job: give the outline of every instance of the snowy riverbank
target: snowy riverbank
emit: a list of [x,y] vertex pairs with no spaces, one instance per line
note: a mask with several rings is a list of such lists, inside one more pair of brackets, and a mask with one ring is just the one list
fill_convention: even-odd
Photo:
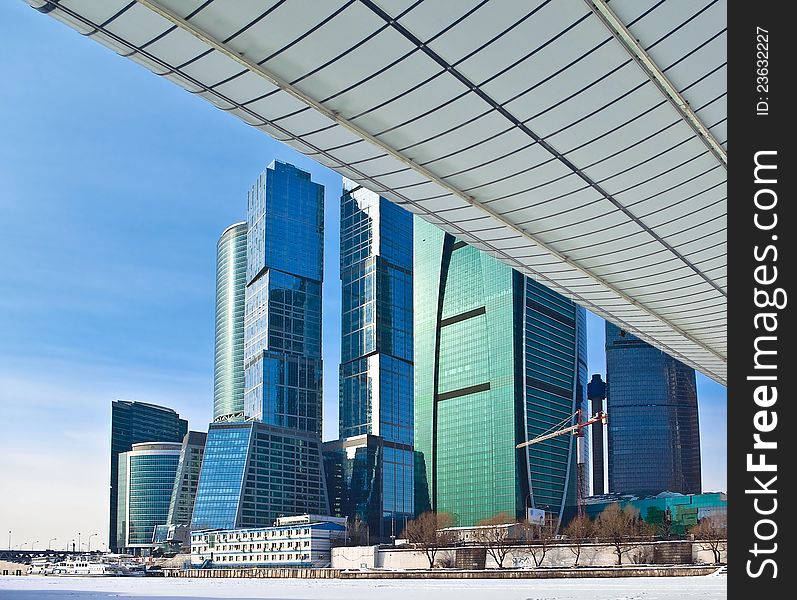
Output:
[[213,598],[295,600],[398,600],[408,598],[415,600],[660,600],[682,599],[719,600],[727,597],[727,579],[725,575],[697,577],[609,579],[545,580],[368,580],[364,581],[280,579],[225,579],[115,578],[0,577],[0,600],[146,600],[174,598],[203,600]]

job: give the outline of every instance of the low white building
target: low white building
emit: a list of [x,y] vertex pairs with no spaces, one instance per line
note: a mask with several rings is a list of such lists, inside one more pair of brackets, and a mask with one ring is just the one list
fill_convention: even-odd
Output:
[[507,540],[523,541],[528,539],[530,533],[523,523],[514,522],[504,524],[486,525],[464,526],[450,527],[442,529],[442,531],[451,533],[457,541],[468,543],[477,543],[481,541],[484,533],[493,530],[506,530],[505,536]]
[[8,561],[2,560],[4,561],[0,561],[0,575],[5,576],[17,576],[28,575],[30,570],[30,566],[26,564]]
[[335,517],[308,514],[296,516],[278,518],[273,527],[191,531],[191,564],[193,568],[204,567],[222,568],[257,567],[329,567],[331,560],[331,547],[334,540],[344,539],[346,532],[346,519]]

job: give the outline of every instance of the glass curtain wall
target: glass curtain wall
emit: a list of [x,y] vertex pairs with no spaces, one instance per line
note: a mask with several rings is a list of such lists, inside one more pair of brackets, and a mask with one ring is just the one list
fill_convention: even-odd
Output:
[[514,446],[561,423],[562,427],[573,423],[577,407],[586,407],[585,313],[568,300],[487,255],[416,217],[414,242],[415,304],[415,407],[416,493],[416,502],[453,515],[457,525],[468,526],[502,512],[521,518],[527,508],[541,508],[560,520],[565,504],[575,502],[577,475],[576,445],[569,435],[519,451]]
[[696,379],[694,370],[607,321],[606,329],[608,440],[608,458],[609,490],[614,493],[655,494],[666,491],[698,495],[701,491],[700,445]]
[[214,394],[214,421],[242,418],[244,413],[244,367],[243,363],[247,241],[247,222],[241,222],[228,227],[223,233],[217,246],[215,325]]

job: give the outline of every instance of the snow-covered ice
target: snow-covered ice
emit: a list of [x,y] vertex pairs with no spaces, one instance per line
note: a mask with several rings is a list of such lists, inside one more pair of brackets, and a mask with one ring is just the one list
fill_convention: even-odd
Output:
[[727,597],[727,578],[724,574],[699,577],[672,577],[588,579],[508,580],[351,580],[261,579],[93,578],[21,577],[0,577],[0,600],[146,600],[227,598],[242,599],[256,598],[272,600],[396,600],[400,599],[423,600],[659,600],[681,599],[718,600]]

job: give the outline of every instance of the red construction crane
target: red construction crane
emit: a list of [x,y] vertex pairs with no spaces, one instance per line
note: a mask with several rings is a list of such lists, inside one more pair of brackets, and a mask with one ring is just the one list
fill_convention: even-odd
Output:
[[607,413],[603,411],[598,411],[592,417],[587,420],[582,422],[582,410],[578,409],[575,413],[571,415],[559,424],[575,419],[575,423],[566,427],[540,435],[530,440],[516,445],[516,449],[520,449],[541,442],[563,435],[570,434],[576,436],[577,440],[577,508],[579,516],[583,516],[584,512],[583,506],[584,502],[583,494],[584,480],[584,468],[583,457],[584,455],[582,447],[584,435],[584,429],[589,426],[599,423],[606,424],[608,417]]

